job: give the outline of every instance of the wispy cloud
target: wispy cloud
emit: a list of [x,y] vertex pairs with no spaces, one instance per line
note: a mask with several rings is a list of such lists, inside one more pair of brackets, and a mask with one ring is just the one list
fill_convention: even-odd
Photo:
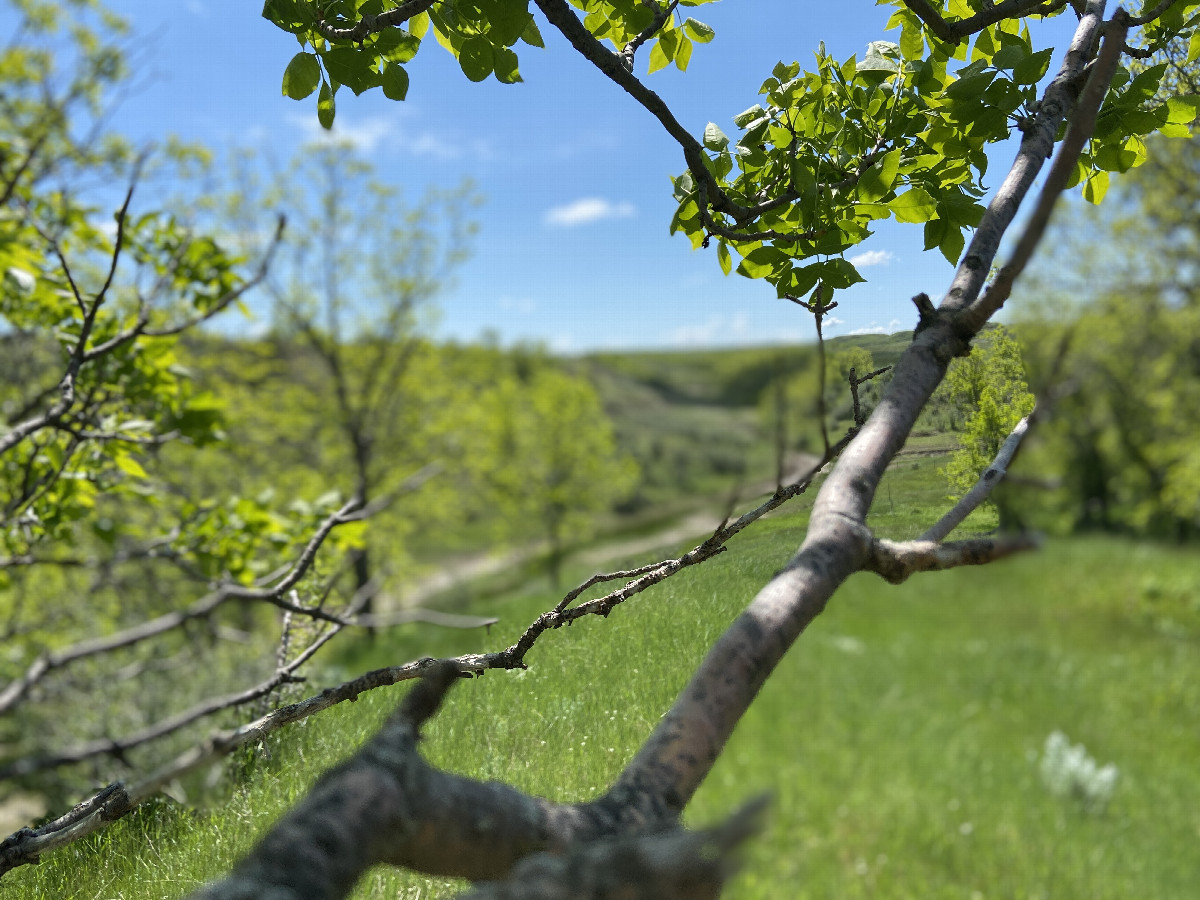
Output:
[[294,114],[289,116],[289,120],[303,132],[306,142],[324,144],[346,144],[361,152],[372,153],[384,140],[393,136],[394,130],[392,123],[388,119],[381,117],[353,120],[348,117],[339,116],[335,121],[333,129],[327,131],[321,127],[314,112],[303,114]]
[[536,301],[528,297],[514,297],[510,295],[503,295],[497,301],[500,309],[505,312],[513,312],[523,316],[531,315],[537,307]]
[[355,119],[349,116],[339,115],[332,129],[327,131],[320,126],[314,113],[289,115],[289,121],[303,132],[305,141],[322,144],[346,144],[363,153],[369,154],[380,148],[444,160],[457,159],[469,156],[479,159],[488,159],[492,155],[490,145],[484,140],[459,141],[426,128],[401,127],[404,118],[402,114]]
[[848,333],[852,335],[879,334],[891,334],[896,332],[901,329],[902,323],[899,319],[892,319],[886,326],[873,322],[869,326],[852,330]]
[[636,211],[632,204],[624,201],[615,202],[602,198],[591,197],[579,199],[567,204],[554,207],[546,211],[542,220],[547,226],[567,228],[581,226],[608,219],[629,218],[635,215]]
[[748,340],[750,336],[750,322],[746,313],[738,313],[731,317],[723,315],[711,315],[704,322],[680,326],[670,332],[668,339],[670,345],[685,347],[698,347],[707,346],[717,343],[728,343]]
[[895,256],[892,252],[884,250],[872,250],[858,254],[849,258],[849,262],[856,267],[860,268],[887,264],[894,260]]

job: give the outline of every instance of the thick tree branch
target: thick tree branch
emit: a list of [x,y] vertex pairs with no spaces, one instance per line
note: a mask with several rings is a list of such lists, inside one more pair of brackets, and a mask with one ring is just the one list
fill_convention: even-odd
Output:
[[[631,818],[668,818],[683,809],[716,760],[730,734],[785,651],[821,611],[838,586],[870,560],[875,542],[865,523],[872,500],[887,466],[902,446],[919,413],[942,378],[949,361],[975,333],[943,317],[919,331],[899,362],[881,403],[843,453],[816,498],[807,535],[797,554],[765,587],[713,647],[685,689],[607,796]],[[1028,148],[1024,147],[1002,189],[1003,198],[990,204],[979,226],[968,271],[988,271],[1003,233],[1032,184]],[[1093,0],[1080,23],[1062,72],[1051,86],[1044,134],[1050,143],[1066,109],[1066,83],[1079,75],[1102,17],[1104,0]]]
[[985,2],[982,10],[972,16],[951,22],[945,20],[938,9],[928,0],[904,0],[905,5],[942,41],[952,44],[958,44],[969,36],[979,32],[991,25],[1006,19],[1035,15],[1049,15],[1065,7],[1068,0],[1004,0],[998,3]]
[[984,565],[1021,551],[1035,549],[1038,545],[1037,539],[1027,534],[993,539],[983,538],[945,543],[928,540],[897,542],[884,539],[874,539],[869,554],[863,565],[863,570],[876,573],[892,584],[900,584],[916,572],[942,570],[969,565]]
[[961,316],[959,331],[964,335],[974,335],[1004,301],[999,292],[983,304],[976,302],[1000,243],[1046,159],[1052,155],[1059,126],[1074,106],[1084,72],[1101,28],[1105,1],[1089,0],[1060,70],[1045,92],[1039,104],[1033,127],[1026,131],[1016,160],[990,203],[959,266],[950,288],[939,309],[938,316]]
[[1128,16],[1119,8],[1105,31],[1102,48],[1090,72],[1067,131],[1042,188],[1038,201],[1025,226],[1010,259],[978,301],[971,305],[967,313],[972,327],[985,321],[995,314],[1009,297],[1014,283],[1025,268],[1043,237],[1057,202],[1075,171],[1079,156],[1093,133],[1097,116],[1119,64],[1128,30]]
[[677,829],[661,833],[602,840],[574,846],[564,854],[539,853],[520,861],[505,881],[483,884],[461,896],[461,900],[559,900],[566,897],[611,897],[626,900],[702,900],[719,897],[724,884],[738,867],[737,851],[742,843],[759,831],[766,798],[753,801],[719,826],[695,833]]

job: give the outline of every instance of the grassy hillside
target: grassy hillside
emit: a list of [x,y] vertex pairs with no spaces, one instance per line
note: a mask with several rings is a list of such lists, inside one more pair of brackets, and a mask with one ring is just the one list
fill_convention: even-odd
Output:
[[[802,346],[591,354],[572,361],[567,365],[586,375],[600,393],[622,450],[635,458],[644,477],[638,492],[622,510],[634,513],[684,497],[722,493],[772,477],[776,468],[769,418],[763,404],[764,393],[778,377],[816,369],[817,347],[811,344]],[[829,354],[850,346],[870,350],[877,366],[892,365],[911,341],[911,331],[890,335],[864,335],[833,338],[826,343]],[[792,402],[807,402],[807,397],[792,397]],[[849,392],[841,405],[849,410]],[[812,427],[809,441],[820,432]],[[814,449],[815,445],[791,449]]]
[[[774,793],[773,815],[728,896],[746,898],[1191,898],[1200,879],[1200,789],[1195,724],[1200,716],[1200,569],[1190,551],[1100,538],[1052,542],[1044,551],[990,567],[919,576],[897,589],[867,574],[851,579],[772,677],[687,813],[690,825],[713,821],[764,789]],[[713,640],[798,544],[807,518],[803,501],[733,541],[731,551],[642,595],[609,616],[548,634],[531,655],[527,673],[495,673],[461,685],[429,729],[425,752],[444,767],[565,800],[586,799],[604,788],[639,746]],[[8,877],[2,886],[29,900],[178,897],[196,882],[219,873],[331,763],[354,749],[393,707],[404,689],[375,692],[270,739],[235,795],[209,813],[192,814],[168,801],[122,821],[108,831]],[[538,579],[477,607],[503,617],[491,635],[404,627],[338,663],[348,668],[500,647],[557,598]],[[1120,771],[1115,797],[1100,814],[1049,793],[1038,777],[1038,753],[1056,728]],[[907,537],[928,523],[939,495],[936,457],[904,457],[890,471],[871,520],[881,532]],[[380,870],[367,876],[356,898],[448,897],[457,885]]]

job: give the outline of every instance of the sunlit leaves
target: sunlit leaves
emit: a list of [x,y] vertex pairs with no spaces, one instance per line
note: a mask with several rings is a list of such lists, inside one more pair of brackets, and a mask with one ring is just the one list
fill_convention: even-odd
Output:
[[729,143],[729,139],[717,124],[710,122],[705,128],[703,138],[704,147],[712,151],[719,152],[725,150]]
[[713,40],[715,33],[711,27],[704,23],[700,22],[693,18],[689,17],[683,22],[683,29],[690,38],[695,41],[701,43],[707,43]]

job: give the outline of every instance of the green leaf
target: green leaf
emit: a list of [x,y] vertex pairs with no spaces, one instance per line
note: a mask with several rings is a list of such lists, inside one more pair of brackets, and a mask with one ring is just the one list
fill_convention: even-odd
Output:
[[142,466],[131,456],[124,452],[118,452],[114,457],[114,462],[118,468],[127,474],[135,478],[142,479],[147,479],[149,476]]
[[1125,172],[1137,165],[1139,160],[1138,154],[1135,150],[1111,144],[1105,144],[1093,153],[1093,160],[1098,167],[1108,171]]
[[298,100],[305,98],[315,90],[320,81],[321,71],[315,54],[302,52],[295,55],[289,63],[285,70],[282,84],[282,95]]
[[929,221],[936,213],[936,203],[925,189],[918,186],[912,188],[891,201],[888,205],[895,215],[898,222],[905,223],[917,223]]
[[520,39],[530,45],[539,48],[545,48],[544,41],[535,20],[531,17]]
[[726,241],[718,240],[717,254],[718,262],[724,274],[729,275],[732,269],[732,265],[731,256]]
[[1095,204],[1099,204],[1103,199],[1109,187],[1109,174],[1105,171],[1099,171],[1092,174],[1087,180],[1083,189],[1083,196],[1089,202]]
[[336,112],[334,95],[328,82],[322,80],[318,97],[317,109],[319,122],[324,129],[328,130],[332,128]]
[[352,47],[336,47],[322,54],[322,62],[330,78],[348,87],[357,95],[379,84],[380,77],[371,54]]
[[870,203],[883,198],[891,189],[897,176],[901,154],[900,148],[887,153],[882,157],[874,162],[862,175],[858,184],[859,197],[865,202]]
[[703,144],[708,149],[717,152],[724,150],[728,147],[729,139],[719,127],[714,122],[709,122],[705,128],[703,138]]
[[381,33],[374,47],[385,59],[394,62],[402,63],[410,61],[418,52],[421,42],[419,38],[410,32],[397,28],[392,28]]
[[1196,30],[1192,35],[1190,39],[1187,56],[1187,63],[1191,63],[1200,58],[1200,30]]
[[476,35],[471,37],[464,41],[459,53],[459,64],[466,77],[473,82],[482,82],[494,71],[494,52],[493,45],[484,37]]
[[924,55],[924,45],[923,32],[920,22],[913,16],[905,16],[902,29],[899,45],[904,60],[921,60]]
[[839,289],[847,288],[856,283],[862,283],[866,281],[858,271],[856,267],[844,258],[838,258],[817,265],[822,266],[822,279],[828,287]]
[[710,26],[690,17],[684,21],[683,26],[684,30],[692,40],[701,43],[707,43],[713,40],[716,32]]
[[522,37],[533,18],[528,10],[528,2],[513,2],[513,0],[475,0],[488,20],[490,27],[489,35],[493,43],[506,47],[512,46]]
[[649,59],[648,72],[651,74],[668,66],[671,60],[667,56],[661,41],[657,41],[652,45]]
[[1200,96],[1194,95],[1184,95],[1177,97],[1172,97],[1167,99],[1168,116],[1166,121],[1170,124],[1180,124],[1189,125],[1196,119],[1198,110],[1200,106]]
[[761,105],[757,104],[753,106],[733,117],[734,124],[739,128],[744,129],[753,122],[767,115],[766,111]]
[[409,85],[409,75],[403,66],[394,62],[388,62],[382,76],[382,91],[387,98],[392,100],[401,101],[405,99]]
[[773,247],[761,246],[746,254],[737,269],[738,273],[753,279],[762,278],[770,274],[781,263],[786,261],[787,257],[783,252]]
[[1029,55],[1013,68],[1013,80],[1018,84],[1036,84],[1046,74],[1054,48],[1047,48]]
[[679,71],[686,71],[688,65],[693,51],[693,43],[685,34],[680,40],[679,45],[674,56],[674,60],[676,67]]
[[924,243],[924,250],[927,251],[939,246],[944,239],[947,231],[948,223],[942,219],[933,219],[926,222],[923,229]]
[[502,83],[509,84],[517,83],[522,81],[519,71],[517,54],[507,47],[497,47],[494,51],[495,78]]
[[652,73],[665,67],[673,61],[680,46],[680,32],[673,29],[661,33],[659,39],[652,47],[648,71]]
[[982,71],[959,78],[950,84],[945,90],[945,94],[952,99],[976,99],[991,83],[996,75],[996,71]]
[[965,244],[965,239],[963,233],[958,226],[947,223],[944,235],[938,246],[943,255],[951,265],[957,265]]

